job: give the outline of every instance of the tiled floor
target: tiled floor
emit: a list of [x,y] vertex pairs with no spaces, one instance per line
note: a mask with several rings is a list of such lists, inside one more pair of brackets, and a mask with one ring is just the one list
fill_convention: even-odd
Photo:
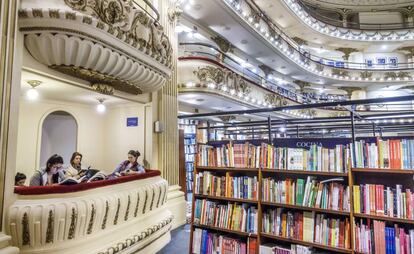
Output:
[[176,229],[171,232],[171,239],[170,243],[165,246],[165,247],[161,250],[156,254],[184,254],[188,253],[189,249],[190,230],[190,226],[191,225],[187,224],[185,225],[180,227]]

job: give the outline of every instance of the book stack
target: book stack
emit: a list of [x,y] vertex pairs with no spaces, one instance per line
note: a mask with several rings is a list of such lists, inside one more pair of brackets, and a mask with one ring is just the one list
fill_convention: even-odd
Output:
[[306,181],[303,179],[296,179],[296,181],[291,179],[282,180],[278,181],[272,178],[264,178],[262,181],[262,201],[294,205],[341,211],[349,211],[349,187],[337,182],[338,181],[343,181],[342,178],[329,179],[329,180],[318,182],[315,177],[308,176]]
[[257,199],[258,187],[258,181],[257,176],[250,177],[248,176],[232,176],[227,172],[225,176],[217,176],[208,171],[199,172],[196,176],[195,189],[195,193],[198,194],[214,196],[234,198],[247,199]]
[[246,204],[237,204],[233,203],[223,204],[216,202],[203,199],[198,199],[195,201],[194,222],[196,224],[210,226],[244,232],[253,233],[257,233],[257,225],[258,221],[257,214],[258,216],[257,208]]
[[268,244],[264,245],[260,245],[260,254],[311,254],[315,252],[312,252],[311,248],[305,246],[293,244],[288,248],[280,246],[277,246],[273,244]]
[[368,143],[363,140],[359,141],[355,143],[355,162],[352,167],[361,168],[374,168],[397,169],[414,169],[414,139],[398,139],[396,140],[379,140],[375,143]]
[[387,187],[383,185],[367,184],[353,185],[354,207],[354,212],[359,213],[372,214],[382,216],[394,217],[408,219],[414,219],[414,213],[413,208],[414,200],[414,196],[410,189],[403,190],[402,185],[398,185],[394,188]]
[[250,168],[259,168],[259,167],[290,170],[304,170],[313,171],[336,172],[347,172],[347,163],[349,156],[349,151],[348,146],[338,145],[333,149],[324,148],[316,145],[312,145],[309,150],[298,148],[277,148],[264,143],[260,146],[255,146],[247,142],[243,144],[236,144],[230,143],[217,147],[206,145],[200,145],[199,148],[198,158],[199,166],[227,167]]
[[311,242],[315,242],[327,246],[345,248],[350,248],[350,224],[348,218],[340,219],[327,218],[325,214],[316,214],[313,212],[293,212],[289,211],[285,212],[281,207],[276,209],[270,209],[263,213],[262,223],[264,232],[270,234],[286,238],[291,238]]
[[354,237],[355,247],[358,252],[367,253],[379,253],[390,254],[397,253],[414,254],[414,230],[406,230],[400,227],[396,224],[392,227],[387,227],[383,221],[372,220],[372,224],[369,218],[365,224],[361,218],[361,221],[355,225],[355,232]]
[[233,238],[210,232],[209,231],[196,228],[193,234],[193,254],[224,254],[228,253],[251,254],[255,254],[256,250],[257,240],[254,238],[250,238],[246,241],[242,241],[238,239]]

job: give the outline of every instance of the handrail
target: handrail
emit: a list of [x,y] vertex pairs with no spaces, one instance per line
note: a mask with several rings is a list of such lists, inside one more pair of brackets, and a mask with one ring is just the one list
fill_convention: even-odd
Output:
[[[369,67],[367,63],[359,63],[329,59],[312,54],[311,54],[300,47],[300,45],[291,39],[288,35],[284,33],[282,29],[278,27],[278,25],[274,23],[272,19],[268,17],[254,1],[250,0],[245,0],[245,2],[250,8],[256,12],[258,16],[264,20],[270,29],[274,30],[276,36],[283,39],[289,46],[293,50],[300,54],[301,58],[306,60],[303,62],[311,61],[316,64],[342,70],[355,70],[362,71],[360,70],[373,71],[385,71],[406,70],[410,70],[414,69],[414,62],[396,63],[396,66],[390,63],[384,64],[371,63]],[[331,62],[342,62],[345,64],[341,67],[330,64],[327,64]]]
[[333,26],[340,28],[347,28],[369,30],[393,30],[406,29],[410,29],[414,28],[414,26],[406,23],[388,23],[384,24],[378,23],[364,23],[358,22],[346,21],[346,27],[343,21],[341,20],[334,19],[328,16],[323,15],[319,13],[314,10],[307,4],[302,0],[298,0],[297,4],[300,4],[303,9],[311,16],[315,19]]
[[[272,86],[265,87],[258,85],[263,89],[268,89],[273,92],[275,92],[285,97],[298,103],[304,103],[311,102],[312,99],[317,100],[332,100],[339,101],[347,99],[345,96],[324,94],[318,95],[314,93],[299,93],[295,91],[290,90],[280,86],[276,83],[261,75],[241,66],[236,60],[229,56],[224,52],[212,45],[205,43],[196,43],[198,42],[190,43],[182,43],[178,44],[182,46],[191,45],[200,46],[209,48],[214,50],[223,55],[222,64],[229,65],[223,60],[228,59],[235,64],[239,72],[247,75],[256,84],[262,84],[264,80],[265,82],[270,84]],[[210,53],[198,51],[191,51],[192,55],[193,53],[204,55],[213,59],[217,59],[216,55]],[[298,98],[303,99],[299,102]],[[230,69],[234,68],[230,65],[233,68],[227,67]]]
[[160,18],[160,15],[157,9],[147,0],[141,0],[155,13],[156,17],[156,18],[150,13],[145,9],[147,8],[142,7],[141,4],[138,3],[137,0],[132,0],[133,4],[138,7],[142,10],[148,15],[155,21],[158,23]]

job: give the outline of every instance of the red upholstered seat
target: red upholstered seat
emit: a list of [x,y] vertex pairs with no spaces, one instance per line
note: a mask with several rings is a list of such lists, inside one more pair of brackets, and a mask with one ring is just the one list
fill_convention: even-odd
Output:
[[15,186],[14,193],[21,195],[31,195],[54,194],[82,191],[112,185],[122,183],[153,177],[160,175],[160,171],[147,169],[146,168],[146,172],[142,174],[137,174],[126,176],[119,177],[115,179],[105,180],[96,181],[88,183],[83,183],[72,185],[64,185],[42,186]]

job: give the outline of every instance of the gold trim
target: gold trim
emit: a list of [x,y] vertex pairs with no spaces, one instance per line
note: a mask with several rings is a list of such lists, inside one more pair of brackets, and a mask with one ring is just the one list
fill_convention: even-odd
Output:
[[54,233],[54,215],[52,210],[49,211],[49,212],[47,224],[46,239],[46,243],[53,243]]
[[107,228],[106,227],[107,218],[109,210],[109,206],[108,201],[104,201],[106,202],[105,211],[105,212],[101,228],[103,229]]
[[128,219],[130,206],[131,202],[130,195],[128,195],[128,201],[126,211],[124,218],[124,221],[127,221]]
[[27,212],[25,212],[22,219],[22,245],[30,245],[30,236],[29,221],[28,217]]
[[68,236],[68,239],[73,239],[75,236],[76,225],[77,221],[78,215],[75,209],[75,208],[72,207],[71,221],[70,224]]
[[137,192],[137,201],[134,213],[134,217],[137,217],[138,211],[139,206],[140,198],[139,192]]
[[146,189],[145,191],[145,199],[143,208],[142,213],[145,214],[146,210],[146,205],[148,197],[148,193]]
[[118,197],[117,202],[117,208],[114,219],[114,223],[112,224],[117,225],[118,221],[120,206],[120,200]]
[[91,216],[89,221],[87,230],[87,234],[91,234],[93,229],[94,220],[96,211],[96,209],[93,203],[91,206]]

